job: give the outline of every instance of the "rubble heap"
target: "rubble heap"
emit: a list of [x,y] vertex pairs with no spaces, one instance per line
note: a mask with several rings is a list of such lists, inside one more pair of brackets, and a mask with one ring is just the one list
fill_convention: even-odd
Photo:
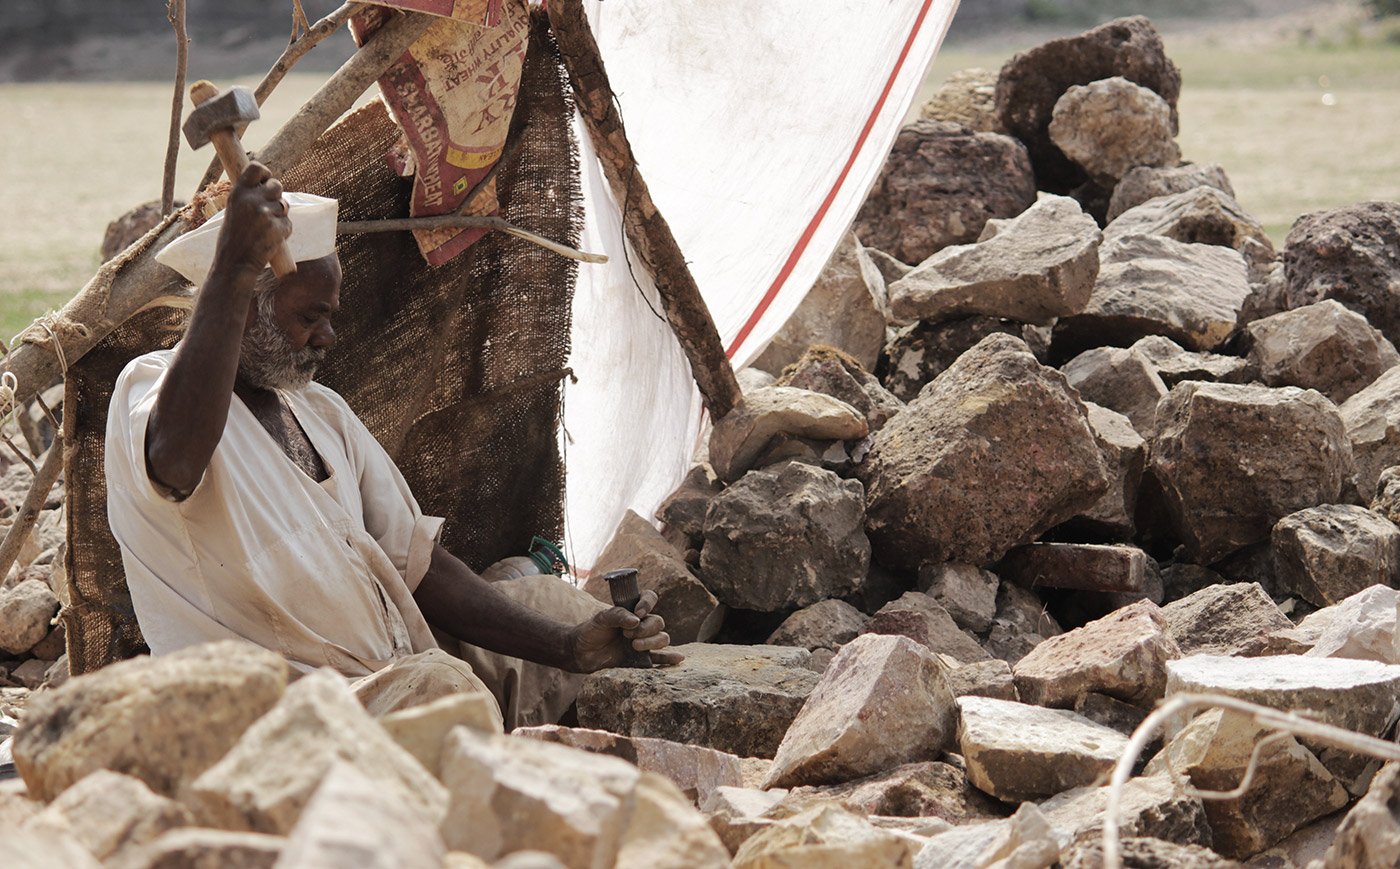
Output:
[[[470,698],[451,698],[373,721],[338,677],[322,671],[291,682],[276,656],[235,645],[124,662],[32,695],[14,746],[23,781],[0,785],[7,865],[525,867],[1099,867],[1109,774],[1144,717],[1166,697],[1205,691],[1308,714],[1366,736],[1392,738],[1400,694],[1400,364],[1391,296],[1399,286],[1400,203],[1369,203],[1303,216],[1280,251],[1237,201],[1222,167],[1186,163],[1175,140],[1180,77],[1148,20],[1132,17],[1017,55],[997,75],[974,69],[954,77],[899,138],[883,175],[817,287],[745,382],[745,402],[715,426],[690,474],[654,517],[628,516],[597,567],[638,566],[687,661],[676,668],[607,670],[588,677],[577,705],[577,726],[530,727],[500,736]],[[1316,741],[1273,733],[1241,715],[1213,710],[1176,722],[1137,764],[1120,803],[1127,866],[1389,867],[1400,857],[1400,769]],[[33,687],[61,648],[43,555],[8,579],[0,598],[0,676]]]

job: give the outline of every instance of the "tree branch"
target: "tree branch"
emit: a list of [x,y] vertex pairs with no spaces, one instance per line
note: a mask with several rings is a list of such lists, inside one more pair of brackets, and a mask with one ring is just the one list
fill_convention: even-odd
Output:
[[188,62],[188,38],[186,26],[186,0],[168,0],[167,17],[175,32],[177,43],[177,68],[172,101],[170,127],[164,169],[161,202],[161,216],[170,214],[173,209],[175,174],[178,159],[180,127]]
[[607,255],[583,252],[543,237],[519,227],[497,216],[486,216],[451,214],[409,218],[357,221],[342,221],[337,224],[337,234],[354,234],[454,227],[482,228],[501,231],[523,239],[565,257],[587,263],[604,263],[608,261]]

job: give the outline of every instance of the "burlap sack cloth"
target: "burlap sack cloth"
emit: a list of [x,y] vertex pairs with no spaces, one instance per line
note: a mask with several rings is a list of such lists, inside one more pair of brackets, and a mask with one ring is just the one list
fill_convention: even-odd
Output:
[[[562,382],[566,375],[576,263],[502,233],[490,233],[460,256],[439,268],[426,266],[409,232],[340,236],[339,248],[344,274],[336,343],[317,378],[343,396],[397,463],[426,513],[447,517],[443,545],[478,570],[503,557],[525,553],[536,534],[557,541],[562,533],[563,466],[557,444]],[[119,371],[136,355],[175,344],[183,326],[183,312],[162,307],[134,317],[71,367],[66,381],[65,416],[68,529],[66,626],[70,667],[75,675],[145,651],[125,583],[119,550],[107,524],[102,446],[111,388]],[[573,111],[565,76],[545,27],[535,21],[510,139],[496,182],[503,218],[542,235],[576,247],[582,222],[577,152],[570,128]],[[282,176],[286,188],[337,197],[342,221],[407,217],[411,182],[395,175],[383,160],[399,133],[378,101],[355,112],[324,135],[300,166]]]

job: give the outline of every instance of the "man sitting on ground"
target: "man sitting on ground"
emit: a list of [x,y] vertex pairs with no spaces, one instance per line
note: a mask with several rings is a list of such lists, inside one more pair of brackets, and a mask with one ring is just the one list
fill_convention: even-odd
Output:
[[[241,638],[279,653],[300,672],[328,666],[353,679],[362,702],[376,715],[463,689],[490,692],[509,726],[554,721],[574,699],[577,676],[621,662],[628,643],[664,664],[678,661],[648,592],[633,612],[603,606],[553,575],[488,583],[438,543],[443,519],[423,515],[396,466],[340,396],[310,379],[336,336],[330,322],[338,307],[341,269],[334,247],[336,202],[292,193],[290,210],[277,180],[255,163],[235,182],[225,212],[167,246],[157,257],[201,287],[185,336],[176,348],[139,356],[121,373],[112,396],[106,439],[109,521],[120,547],[138,623],[154,655],[218,639]],[[281,280],[265,268],[276,246],[286,238],[299,267]],[[440,649],[437,638],[457,647],[451,656]]]

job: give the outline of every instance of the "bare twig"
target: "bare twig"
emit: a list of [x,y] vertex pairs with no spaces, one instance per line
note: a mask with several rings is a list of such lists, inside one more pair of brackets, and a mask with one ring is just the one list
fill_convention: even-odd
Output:
[[[1122,789],[1130,777],[1140,754],[1164,723],[1188,711],[1217,707],[1247,716],[1259,725],[1350,752],[1364,754],[1388,761],[1400,761],[1400,745],[1311,719],[1294,712],[1285,712],[1223,695],[1209,694],[1182,694],[1169,699],[1147,717],[1136,729],[1113,771],[1108,790],[1102,835],[1103,869],[1122,869],[1121,847],[1119,830]],[[1251,782],[1262,748],[1257,745],[1244,778],[1238,787],[1228,792],[1191,791],[1202,799],[1234,799],[1239,797]],[[1272,736],[1260,741],[1261,745],[1276,738]]]
[[292,0],[293,13],[292,16],[292,31],[289,39],[289,43],[296,42],[299,36],[310,29],[310,24],[302,4],[302,0]]
[[0,546],[0,577],[7,576],[19,553],[24,541],[32,530],[47,500],[49,493],[63,468],[64,441],[61,432],[58,432],[42,464],[36,473],[19,513],[15,516]]
[[[256,103],[261,106],[299,60],[318,44],[338,30],[351,16],[354,11],[354,4],[347,2],[305,30],[301,36],[294,38],[256,87],[254,93]],[[219,178],[223,171],[221,161],[215,156],[197,186],[197,190],[203,190],[206,186]]]
[[171,116],[164,170],[161,200],[161,215],[167,215],[173,210],[175,174],[179,150],[180,123],[183,110],[183,100],[188,62],[188,38],[186,26],[186,0],[167,0],[167,17],[175,32],[177,43],[177,67],[172,100]]
[[411,218],[359,221],[344,221],[337,223],[338,234],[354,234],[454,227],[481,228],[501,231],[523,239],[565,257],[587,263],[605,263],[609,258],[605,255],[580,251],[525,230],[497,216],[482,216],[451,214]]

